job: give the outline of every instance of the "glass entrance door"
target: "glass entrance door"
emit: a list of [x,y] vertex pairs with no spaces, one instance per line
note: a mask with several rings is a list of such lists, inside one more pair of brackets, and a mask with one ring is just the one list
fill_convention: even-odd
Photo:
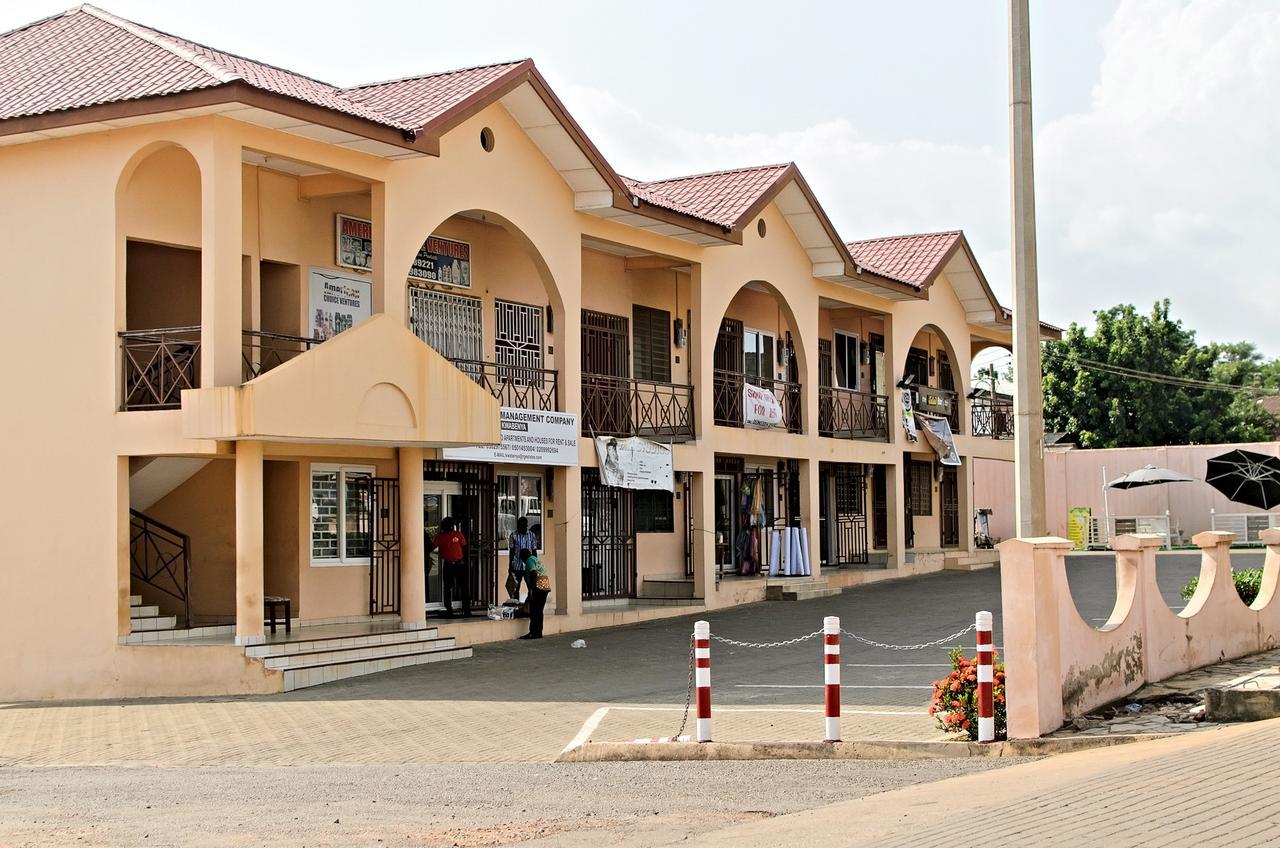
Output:
[[714,480],[716,560],[717,574],[734,573],[734,555],[737,539],[737,513],[738,509],[736,477],[732,475],[716,475]]
[[[451,517],[461,522],[464,509],[460,484],[451,482],[427,481],[424,485],[424,524],[429,543],[440,531],[442,522],[446,517]],[[426,598],[428,610],[438,610],[443,608],[442,593],[442,565],[437,551],[432,548],[427,558]]]

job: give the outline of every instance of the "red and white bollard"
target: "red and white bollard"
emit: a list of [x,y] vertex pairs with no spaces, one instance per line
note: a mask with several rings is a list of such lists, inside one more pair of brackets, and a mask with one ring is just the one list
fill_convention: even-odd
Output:
[[823,660],[825,692],[825,742],[837,742],[841,740],[840,723],[840,623],[838,617],[830,616],[824,618]]
[[710,627],[707,621],[695,621],[694,634],[695,680],[697,713],[696,724],[696,741],[700,743],[712,741],[710,670]]
[[977,675],[978,691],[978,741],[982,743],[993,742],[995,738],[994,704],[993,691],[994,687],[992,621],[992,614],[987,611],[979,611],[976,616]]

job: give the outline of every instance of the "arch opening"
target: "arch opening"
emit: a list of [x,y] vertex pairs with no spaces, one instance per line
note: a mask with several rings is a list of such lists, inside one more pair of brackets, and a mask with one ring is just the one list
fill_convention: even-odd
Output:
[[806,407],[802,375],[807,373],[807,360],[798,322],[788,301],[771,282],[754,279],[744,284],[731,298],[719,322],[713,350],[713,412],[715,425],[734,427],[779,429],[794,433],[805,432]]

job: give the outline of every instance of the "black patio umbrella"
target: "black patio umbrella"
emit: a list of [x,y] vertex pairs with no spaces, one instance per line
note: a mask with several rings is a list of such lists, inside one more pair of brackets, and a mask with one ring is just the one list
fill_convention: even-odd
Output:
[[1206,481],[1232,501],[1268,510],[1280,505],[1280,458],[1245,450],[1237,449],[1207,460]]

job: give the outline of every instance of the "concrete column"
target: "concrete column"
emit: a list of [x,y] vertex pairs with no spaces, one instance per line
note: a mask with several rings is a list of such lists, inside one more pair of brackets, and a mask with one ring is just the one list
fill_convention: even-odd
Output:
[[236,645],[260,644],[264,638],[263,582],[264,578],[263,503],[263,443],[258,441],[241,441],[236,444],[235,465],[235,533],[236,555]]
[[116,551],[117,573],[117,636],[127,636],[132,630],[131,607],[129,599],[131,592],[131,545],[129,485],[129,456],[118,456],[116,460]]
[[1039,322],[1033,153],[1031,69],[1028,0],[1009,0],[1010,88],[1010,129],[1012,232],[1013,323],[1015,446],[1015,503],[1017,536],[1025,538],[1041,536],[1046,530],[1045,501],[1043,398]]
[[685,507],[693,512],[693,544],[694,596],[710,603],[715,593],[716,584],[714,486],[714,465],[707,466],[692,475],[689,499]]
[[1002,641],[1007,677],[1006,697],[1008,736],[1012,739],[1036,738],[1061,726],[1064,718],[1061,659],[1060,590],[1066,591],[1064,556],[1073,544],[1064,538],[1009,539],[999,545],[1002,600]]
[[957,507],[959,530],[959,548],[972,554],[974,550],[972,491],[974,473],[973,464],[974,460],[972,456],[965,456],[957,470],[957,490],[958,500]]
[[819,529],[819,510],[820,506],[819,487],[820,483],[819,462],[815,459],[801,459],[799,463],[800,509],[801,524],[808,536],[809,552],[809,562],[812,576],[816,577],[820,576],[821,568]]
[[[710,314],[706,308],[709,286],[704,286],[701,265],[694,264],[691,269],[690,279],[691,323],[688,332],[689,342],[686,351],[689,370],[689,381],[693,388],[693,407],[696,436],[699,442],[706,443],[712,435],[714,426],[713,387],[713,362],[714,348],[721,316]],[[706,481],[704,487],[709,494],[713,494],[712,482]]]
[[582,614],[582,517],[581,512],[582,490],[582,473],[580,467],[557,467],[554,472],[554,515],[548,519],[553,526],[556,549],[552,595],[556,614],[574,616]]
[[242,378],[241,340],[242,326],[242,173],[241,148],[220,122],[214,122],[211,143],[199,152],[198,161],[201,173],[202,240],[201,247],[201,387],[240,385]]
[[408,631],[426,628],[425,528],[424,523],[424,452],[422,448],[402,447],[398,453],[398,467],[400,498],[400,610],[401,628]]
[[888,559],[887,566],[892,569],[902,569],[906,562],[905,502],[906,497],[902,476],[902,464],[885,465],[886,519],[888,550]]

